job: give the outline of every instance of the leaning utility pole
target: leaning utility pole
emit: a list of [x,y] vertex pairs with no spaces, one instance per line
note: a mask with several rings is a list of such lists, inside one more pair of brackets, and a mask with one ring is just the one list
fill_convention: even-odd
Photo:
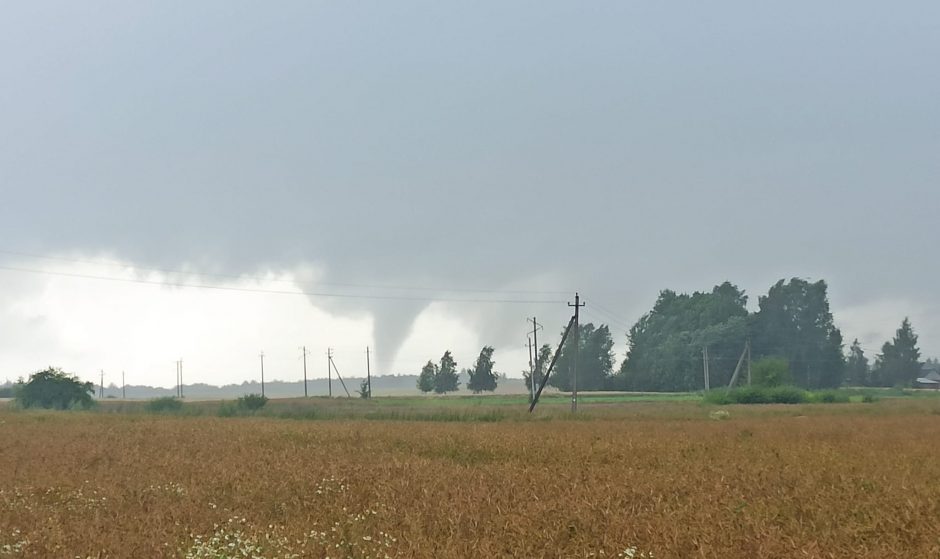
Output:
[[263,398],[265,395],[264,368],[264,353],[263,350],[260,354],[261,372],[261,394]]
[[531,413],[537,404],[541,394],[547,384],[552,371],[558,359],[575,321],[575,317],[572,316],[563,333],[562,338],[557,349],[553,355],[552,359],[543,376],[541,382],[533,400],[530,404],[529,411]]
[[573,319],[574,323],[574,358],[570,365],[572,386],[572,404],[571,409],[572,413],[577,412],[577,380],[579,353],[580,337],[579,314],[579,309],[586,305],[580,302],[580,298],[578,293],[576,293],[574,305],[568,304],[569,307],[573,306],[575,310]]
[[371,378],[370,351],[369,345],[366,349],[367,367],[367,381],[368,399],[372,399]]

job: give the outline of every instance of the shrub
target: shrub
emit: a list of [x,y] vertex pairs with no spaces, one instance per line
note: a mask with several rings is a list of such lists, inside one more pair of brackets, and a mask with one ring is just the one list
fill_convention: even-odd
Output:
[[773,387],[786,386],[792,384],[793,381],[789,366],[788,360],[780,357],[765,357],[755,362],[752,367],[752,373],[753,383],[758,386]]
[[153,399],[147,402],[146,407],[146,411],[153,413],[171,413],[180,411],[183,405],[182,401],[174,397],[171,396],[167,397],[162,397]]
[[249,394],[238,398],[236,405],[237,405],[238,409],[249,412],[254,412],[264,407],[269,399],[262,395],[256,394]]
[[714,390],[706,394],[705,401],[711,403],[720,405],[737,404],[769,404],[773,403],[786,404],[794,404],[805,403],[809,401],[809,396],[805,391],[796,387],[786,386],[771,387],[761,386],[749,386],[726,390]]
[[15,396],[18,404],[25,408],[35,407],[60,410],[71,409],[87,409],[95,404],[90,394],[94,391],[94,385],[89,382],[82,382],[77,377],[67,374],[58,368],[51,368],[32,374],[28,382],[17,387]]
[[848,395],[834,390],[829,390],[816,393],[813,399],[815,402],[822,403],[848,403],[850,400]]
[[873,403],[878,401],[877,397],[870,393],[867,393],[862,396],[862,402],[865,403]]

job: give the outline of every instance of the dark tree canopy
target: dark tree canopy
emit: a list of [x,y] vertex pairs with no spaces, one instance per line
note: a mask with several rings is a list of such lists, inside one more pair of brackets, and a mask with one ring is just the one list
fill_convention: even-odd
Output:
[[467,388],[475,393],[479,393],[485,391],[493,391],[497,388],[498,374],[494,370],[495,363],[492,359],[494,348],[490,346],[486,346],[482,348],[473,368],[467,370],[468,377]]
[[51,368],[32,374],[29,380],[16,391],[17,402],[24,407],[36,407],[61,410],[73,408],[88,408],[94,404],[91,394],[94,390],[94,385],[89,382],[83,382],[75,376],[69,375],[58,368]]
[[846,381],[853,386],[866,386],[871,384],[871,370],[869,361],[859,343],[858,339],[855,339],[849,349],[846,366]]
[[434,375],[434,379],[433,388],[436,393],[441,394],[458,391],[459,381],[457,365],[449,349],[442,357]]
[[[609,329],[605,324],[596,328],[592,323],[581,324],[578,347],[579,351],[577,366],[577,386],[579,391],[595,391],[609,389],[611,385],[611,379],[613,364],[613,342]],[[574,346],[574,332],[572,332],[562,348],[548,382],[553,386],[563,391],[572,391],[571,365],[573,360]]]
[[842,347],[843,341],[841,332],[834,324],[828,301],[827,284],[823,280],[813,283],[795,277],[788,282],[781,280],[771,287],[767,295],[759,299],[759,310],[752,318],[752,349],[755,357],[776,356],[788,360],[795,383],[804,388],[826,388],[839,386],[843,379],[845,363]]
[[417,381],[417,387],[421,392],[426,393],[433,391],[435,387],[435,378],[439,367],[429,360],[422,369]]
[[882,348],[882,353],[878,357],[873,376],[876,383],[882,386],[910,386],[919,375],[922,365],[920,361],[920,351],[917,346],[918,338],[914,331],[908,318],[905,318],[896,333],[892,341],[886,342]]
[[662,291],[652,310],[641,318],[628,332],[628,354],[621,366],[618,385],[626,390],[645,391],[690,391],[704,388],[702,347],[709,346],[710,378],[712,386],[727,385],[746,341],[747,298],[744,292],[729,282],[725,282],[708,293],[679,294],[670,290]]

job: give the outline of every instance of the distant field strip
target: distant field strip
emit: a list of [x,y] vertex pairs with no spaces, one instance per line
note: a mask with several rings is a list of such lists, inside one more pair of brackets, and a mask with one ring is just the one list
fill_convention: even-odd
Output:
[[[364,421],[289,421],[267,418],[166,417],[136,414],[0,412],[0,557],[74,558],[209,557],[537,557],[784,558],[788,557],[913,558],[940,557],[940,401],[916,401],[817,407],[730,408],[730,420],[708,419],[713,407],[687,402],[621,404],[578,422],[549,417],[496,422]],[[645,412],[657,405],[672,410],[668,418]]]

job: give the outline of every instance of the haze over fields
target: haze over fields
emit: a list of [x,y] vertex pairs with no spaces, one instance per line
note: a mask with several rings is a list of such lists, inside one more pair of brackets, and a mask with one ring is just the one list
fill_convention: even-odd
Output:
[[323,377],[328,345],[346,376],[362,376],[367,344],[374,352],[373,373],[413,374],[451,348],[460,367],[469,366],[484,343],[495,346],[496,370],[517,378],[527,365],[526,318],[537,315],[546,328],[539,340],[556,343],[575,289],[585,296],[584,320],[611,324],[618,359],[624,355],[626,330],[652,306],[660,289],[707,290],[728,279],[747,291],[751,307],[780,278],[826,279],[836,323],[850,343],[856,336],[871,357],[909,315],[925,357],[940,355],[940,295],[936,290],[940,154],[940,6],[935,2],[853,2],[849,8],[801,1],[777,5],[530,2],[469,4],[280,2],[273,5],[209,1],[141,4],[52,2],[7,4],[0,21],[0,383],[54,364],[95,382],[103,368],[108,384],[126,370],[129,383],[171,386],[175,360],[184,358],[188,381],[221,384],[257,379],[262,350],[268,379],[301,379],[300,345],[311,350],[310,377]]

